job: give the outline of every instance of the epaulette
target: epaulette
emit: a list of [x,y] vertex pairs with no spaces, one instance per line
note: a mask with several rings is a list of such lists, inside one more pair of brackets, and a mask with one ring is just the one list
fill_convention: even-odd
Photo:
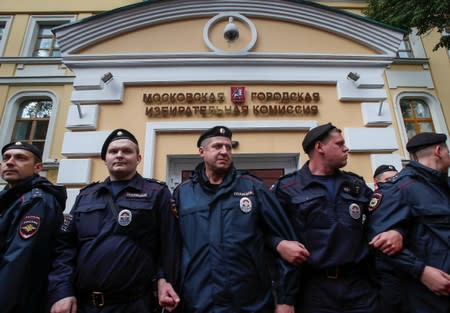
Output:
[[39,188],[33,188],[31,192],[31,198],[42,198],[43,194],[43,191]]
[[94,182],[93,182],[87,185],[80,189],[80,192],[95,185],[101,183],[98,181]]
[[182,186],[184,186],[186,184],[191,183],[192,185],[193,180],[191,179],[187,179],[185,180],[180,183],[174,188],[174,192]]
[[165,186],[166,184],[166,182],[151,178],[144,178],[145,180],[150,182],[154,182],[161,185]]
[[398,180],[399,176],[399,173],[397,173],[397,174],[391,177],[387,182],[390,183],[394,183]]
[[43,194],[43,192],[40,188],[36,188],[36,187],[24,193],[22,197],[21,198],[22,203],[28,202],[32,200],[30,199],[37,198],[42,198]]
[[261,177],[255,175],[245,170],[238,170],[238,171],[241,175],[241,177],[245,175],[245,176],[249,176],[250,178],[255,180],[259,183],[264,184],[264,182],[261,178]]
[[259,177],[251,173],[246,170],[238,170],[238,171],[241,175],[242,176],[244,175],[249,176],[256,179],[258,181],[263,182],[263,180]]
[[344,173],[357,178],[363,182],[365,182],[364,178],[361,176],[355,173],[348,171],[341,171]]
[[420,179],[420,174],[419,176],[416,172],[404,169],[400,171],[394,176],[389,180],[389,182],[394,183],[403,178],[408,177],[411,179]]
[[293,176],[297,173],[297,169],[296,171],[291,172],[283,175],[278,178],[278,180],[279,180]]

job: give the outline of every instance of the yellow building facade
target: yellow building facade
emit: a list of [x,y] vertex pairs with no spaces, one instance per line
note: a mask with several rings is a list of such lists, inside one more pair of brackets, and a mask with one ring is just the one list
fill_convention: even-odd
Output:
[[43,146],[46,174],[52,181],[67,185],[69,192],[69,208],[80,187],[108,176],[99,155],[102,143],[112,129],[127,128],[139,139],[143,158],[138,170],[145,176],[164,180],[173,189],[199,161],[196,140],[201,132],[214,125],[226,125],[234,131],[234,160],[237,167],[251,170],[263,177],[268,184],[278,176],[298,169],[308,159],[301,149],[303,137],[311,127],[330,122],[341,128],[350,151],[349,162],[345,169],[360,174],[371,184],[373,170],[380,164],[389,163],[400,167],[409,157],[405,149],[408,138],[420,131],[434,131],[448,134],[447,120],[450,116],[450,91],[446,86],[450,68],[448,51],[431,51],[437,34],[420,38],[412,34],[404,41],[404,32],[359,16],[365,1],[219,1],[80,1],[73,3],[47,1],[44,6],[37,1],[16,2],[3,0],[0,6],[0,82],[1,144],[16,140],[27,140]]

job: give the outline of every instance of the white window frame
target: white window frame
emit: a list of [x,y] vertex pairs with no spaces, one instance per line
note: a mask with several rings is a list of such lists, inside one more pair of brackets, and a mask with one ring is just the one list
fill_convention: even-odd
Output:
[[0,57],[3,56],[6,45],[7,40],[9,35],[10,29],[12,23],[13,17],[11,16],[6,16],[0,15],[0,22],[5,24],[4,32],[4,36],[0,42]]
[[[28,23],[27,28],[24,39],[24,43],[21,50],[20,55],[23,57],[32,57],[35,46],[39,28],[40,25],[54,24],[56,28],[56,26],[75,21],[76,17],[73,15],[38,15],[36,16],[30,16]],[[39,56],[35,58],[40,58]]]
[[402,145],[404,149],[406,159],[409,159],[409,154],[406,149],[406,145],[408,138],[406,130],[400,105],[400,101],[405,98],[412,99],[419,99],[423,101],[428,105],[431,115],[436,134],[437,133],[442,133],[446,134],[449,139],[447,143],[450,147],[450,140],[444,116],[441,108],[441,104],[435,96],[429,93],[423,92],[399,92],[394,98],[395,107],[399,129],[400,136],[402,141]]
[[52,100],[52,110],[46,136],[42,158],[44,162],[53,162],[50,158],[50,154],[57,116],[58,109],[60,101],[54,93],[50,91],[20,91],[12,96],[7,102],[5,110],[1,121],[0,130],[0,147],[10,142],[16,120],[17,114],[21,104],[26,100],[46,98]]

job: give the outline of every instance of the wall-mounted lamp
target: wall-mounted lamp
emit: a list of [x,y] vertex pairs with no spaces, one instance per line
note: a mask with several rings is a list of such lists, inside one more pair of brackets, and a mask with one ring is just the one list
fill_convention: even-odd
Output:
[[355,82],[360,78],[360,75],[358,73],[354,72],[349,72],[347,76],[347,79],[349,79]]
[[231,145],[233,149],[237,148],[239,145],[239,141],[231,141]]
[[113,74],[110,72],[105,73],[101,78],[101,81],[105,84],[107,84],[111,82],[113,78]]
[[228,42],[232,42],[238,39],[239,37],[239,30],[235,23],[234,22],[233,17],[229,17],[228,22],[224,29],[224,37]]

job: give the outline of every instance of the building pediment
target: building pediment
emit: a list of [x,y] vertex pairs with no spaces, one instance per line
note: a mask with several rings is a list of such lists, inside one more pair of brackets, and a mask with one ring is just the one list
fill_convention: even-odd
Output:
[[[394,57],[403,36],[403,32],[350,13],[320,5],[314,2],[281,0],[269,2],[264,0],[244,1],[213,0],[203,1],[195,0],[173,1],[147,1],[106,12],[80,21],[56,28],[55,31],[64,56],[74,55],[147,54],[169,53],[178,54],[227,54],[235,56],[270,53],[313,55],[317,54],[358,55],[382,55],[386,57]],[[228,49],[226,41],[219,42],[226,19],[218,20],[213,26],[210,21],[220,14],[238,17],[234,20],[241,25],[241,40],[243,47],[237,47],[238,54]],[[239,16],[249,20],[252,25],[246,24],[244,20],[239,20]],[[251,39],[256,39],[251,47],[246,46]],[[258,38],[253,38],[252,26]],[[209,26],[205,35],[205,24]]]

